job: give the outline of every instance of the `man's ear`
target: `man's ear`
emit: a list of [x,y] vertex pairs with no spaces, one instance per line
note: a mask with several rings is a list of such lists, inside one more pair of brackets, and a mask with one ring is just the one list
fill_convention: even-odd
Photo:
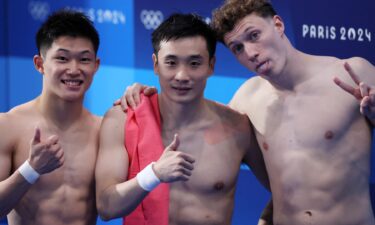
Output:
[[95,61],[95,74],[99,68],[100,64],[100,58],[96,58]]
[[275,28],[280,35],[281,33],[281,36],[283,36],[285,31],[285,28],[284,23],[281,17],[277,15],[273,16],[273,22],[275,26]]
[[155,53],[153,53],[152,56],[153,63],[154,73],[158,75],[159,74],[159,70],[158,61],[157,57]]
[[35,69],[39,72],[39,73],[44,74],[44,68],[43,61],[44,63],[43,58],[41,55],[34,55],[33,60]]
[[211,76],[214,72],[214,69],[216,61],[216,56],[214,56],[210,59],[209,63],[210,73]]

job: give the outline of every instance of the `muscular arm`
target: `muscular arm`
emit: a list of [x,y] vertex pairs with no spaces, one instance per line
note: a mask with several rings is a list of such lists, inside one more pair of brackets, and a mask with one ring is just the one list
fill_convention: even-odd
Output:
[[250,127],[249,131],[250,139],[249,137],[250,143],[243,160],[244,163],[249,166],[252,171],[257,178],[260,183],[268,190],[270,190],[270,186],[267,172],[265,164],[263,157],[263,155],[259,146],[252,126],[249,120],[248,119],[249,127]]
[[96,178],[96,188],[97,206],[99,215],[105,220],[124,216],[130,213],[143,199],[148,193],[140,187],[135,178],[134,178],[126,182],[128,167],[128,156],[124,144],[124,128],[126,117],[126,115],[118,105],[107,112],[103,120],[100,132],[100,145],[95,174]]
[[13,142],[12,138],[14,137],[13,132],[10,126],[9,118],[4,114],[0,114],[0,138],[1,136],[0,145],[0,218],[4,217],[13,209],[28,190],[31,186],[23,177],[17,170],[11,175],[12,161],[12,154]]
[[[251,141],[250,145],[243,161],[250,167],[254,174],[263,186],[270,190],[269,180],[264,161],[263,155],[257,141],[254,130],[253,125],[249,121],[249,126],[251,127],[250,131]],[[242,113],[246,113],[246,109],[240,108],[244,106],[243,99],[248,99],[247,92],[248,89],[252,90],[255,88],[249,87],[251,81],[249,80],[239,89],[231,100],[229,104],[230,107]],[[258,225],[273,225],[273,209],[272,198],[263,210],[258,222]]]

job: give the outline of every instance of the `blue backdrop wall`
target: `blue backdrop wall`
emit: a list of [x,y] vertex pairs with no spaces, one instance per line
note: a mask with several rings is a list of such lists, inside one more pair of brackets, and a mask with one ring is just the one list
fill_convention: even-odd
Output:
[[[113,0],[109,1],[91,0],[76,1],[72,0],[59,1],[45,0],[0,0],[0,112],[4,112],[17,105],[35,98],[41,92],[41,76],[33,67],[32,58],[36,51],[34,36],[41,23],[52,11],[65,7],[77,9],[85,12],[92,18],[101,36],[101,46],[98,54],[101,59],[102,64],[85,99],[85,104],[94,114],[103,115],[115,99],[121,96],[127,85],[137,82],[158,86],[156,77],[153,73],[151,57],[152,51],[150,39],[151,32],[159,25],[161,21],[173,12],[193,12],[201,14],[209,23],[212,9],[218,7],[223,0],[157,0]],[[330,55],[345,58],[352,56],[361,56],[366,58],[375,65],[375,48],[374,41],[375,21],[369,17],[375,10],[375,2],[371,0],[348,0],[344,2],[340,0],[273,0],[273,4],[286,23],[286,33],[294,45],[299,49],[311,54]],[[217,59],[215,75],[210,78],[205,93],[206,97],[226,104],[240,85],[252,75],[237,62],[231,54],[223,45],[218,44]],[[268,192],[264,190],[246,168],[241,168],[236,195],[236,201],[233,221],[234,225],[255,224],[260,213],[270,196]],[[99,220],[99,224],[121,224],[121,220],[114,220],[106,223]],[[371,175],[371,184],[375,184],[375,176]]]

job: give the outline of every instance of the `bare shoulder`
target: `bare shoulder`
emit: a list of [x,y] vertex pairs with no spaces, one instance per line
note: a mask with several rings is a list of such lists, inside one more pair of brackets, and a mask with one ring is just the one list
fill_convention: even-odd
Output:
[[35,101],[32,101],[16,106],[7,112],[5,113],[0,113],[0,126],[5,126],[5,125],[14,127],[13,128],[13,130],[20,126],[25,125],[24,123],[28,121],[33,121],[33,117],[34,119],[37,115],[37,112],[33,106],[34,102]]
[[[8,112],[6,113],[0,113],[0,135],[2,140],[6,139],[8,136],[9,138],[8,131],[11,131],[13,127],[17,125],[16,121],[12,115],[12,114]],[[8,135],[5,135],[6,134]]]
[[371,84],[375,84],[375,69],[374,65],[364,58],[360,57],[351,57],[353,58],[344,59],[340,61],[340,63],[344,68],[344,63],[348,63],[352,69],[355,74],[359,77],[361,81],[369,82]]
[[241,113],[233,109],[228,106],[221,104],[221,103],[209,101],[211,106],[210,106],[216,113],[222,122],[226,124],[226,126],[232,127],[235,129],[243,132],[247,132],[249,128],[250,128],[249,123],[250,122],[247,116],[247,115]]
[[99,130],[100,127],[103,119],[101,116],[98,116],[86,110],[86,114],[85,118],[87,122],[89,127],[94,128],[98,130]]
[[13,108],[9,111],[5,113],[0,113],[0,132],[1,142],[0,147],[1,145],[1,151],[11,150],[11,146],[14,146],[19,139],[19,135],[23,133],[23,129],[35,121],[36,113],[32,106],[32,101],[24,104],[17,106]]
[[375,68],[373,64],[372,64],[367,60],[365,58],[359,57],[353,57],[346,60],[344,61],[348,62],[351,67],[352,67],[354,71],[363,72],[372,73],[370,74],[366,74],[374,77],[375,76],[374,71],[375,73]]
[[350,64],[355,67],[374,67],[367,59],[360,57],[353,57],[343,60],[344,61],[348,62]]
[[250,102],[255,98],[259,95],[258,94],[264,91],[264,86],[265,86],[269,85],[267,81],[266,80],[256,76],[251,78],[244,82],[236,92],[229,103],[229,106],[234,109],[238,111],[243,113],[247,113],[248,109],[248,105],[247,103],[251,104]]
[[265,80],[257,76],[254,76],[245,81],[236,92],[234,97],[237,96],[246,95],[246,96],[255,92],[266,82]]
[[7,112],[7,114],[17,116],[31,116],[36,114],[34,113],[37,113],[35,105],[35,100],[34,100],[27,102],[23,104],[18,105],[14,107]]
[[121,107],[122,106],[113,106],[106,112],[103,118],[103,119],[102,123],[115,122],[120,124],[124,124],[126,120],[127,116],[127,113],[122,110]]

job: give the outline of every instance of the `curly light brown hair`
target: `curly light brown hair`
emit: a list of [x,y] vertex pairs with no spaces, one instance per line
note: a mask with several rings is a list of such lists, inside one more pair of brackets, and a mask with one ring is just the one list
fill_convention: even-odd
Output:
[[224,35],[229,32],[233,30],[234,26],[243,18],[253,13],[264,18],[268,17],[272,17],[277,14],[272,5],[271,4],[270,0],[225,0],[222,6],[214,10],[212,16],[212,20],[211,25],[215,32],[218,40],[219,41],[225,44],[224,41]]

